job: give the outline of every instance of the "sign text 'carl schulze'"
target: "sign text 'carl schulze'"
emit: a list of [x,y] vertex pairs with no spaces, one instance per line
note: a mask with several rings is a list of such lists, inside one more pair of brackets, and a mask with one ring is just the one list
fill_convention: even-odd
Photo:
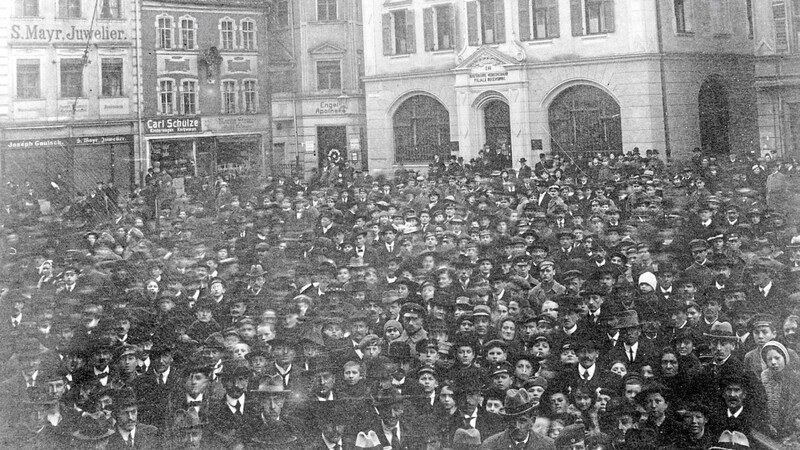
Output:
[[29,40],[51,42],[62,42],[71,41],[84,42],[91,38],[98,41],[117,41],[126,39],[125,30],[111,28],[107,26],[101,26],[90,29],[73,25],[66,27],[46,27],[35,24],[25,25],[15,24],[11,26],[11,40]]

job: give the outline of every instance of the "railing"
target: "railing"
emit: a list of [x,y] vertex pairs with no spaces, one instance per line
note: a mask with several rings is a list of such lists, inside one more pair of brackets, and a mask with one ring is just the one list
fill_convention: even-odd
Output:
[[440,146],[431,146],[408,148],[398,148],[395,155],[395,163],[399,164],[404,163],[429,163],[434,160],[435,155],[439,155],[442,160],[448,160],[451,153],[450,146],[446,145]]

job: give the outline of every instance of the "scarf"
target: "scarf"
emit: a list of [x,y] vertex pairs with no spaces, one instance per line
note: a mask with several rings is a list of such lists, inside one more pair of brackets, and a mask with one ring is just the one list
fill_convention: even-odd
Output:
[[775,424],[781,422],[781,414],[780,410],[781,396],[783,384],[783,379],[782,372],[777,372],[770,369],[766,369],[761,372],[760,377],[766,392],[767,398],[767,408],[771,423]]

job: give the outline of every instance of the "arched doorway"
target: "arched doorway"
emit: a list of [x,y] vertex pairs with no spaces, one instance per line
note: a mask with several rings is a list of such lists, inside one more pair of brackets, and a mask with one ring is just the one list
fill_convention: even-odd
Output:
[[483,107],[485,142],[492,149],[500,149],[505,153],[508,158],[511,158],[510,138],[511,134],[510,123],[510,111],[509,106],[505,101],[495,99],[487,102]]
[[450,140],[449,114],[446,108],[437,100],[427,95],[415,95],[404,101],[395,112],[393,118],[393,125],[395,145],[395,163],[427,163],[433,160],[435,155],[445,158],[449,157],[451,145]]
[[716,76],[711,76],[701,86],[698,98],[699,110],[700,144],[704,152],[715,154],[726,154],[730,152],[729,131],[729,115],[728,92],[721,80]]
[[551,148],[555,151],[573,154],[584,153],[622,153],[621,121],[619,104],[606,92],[596,87],[589,85],[576,85],[568,88],[557,95],[548,108],[549,122],[551,137]]

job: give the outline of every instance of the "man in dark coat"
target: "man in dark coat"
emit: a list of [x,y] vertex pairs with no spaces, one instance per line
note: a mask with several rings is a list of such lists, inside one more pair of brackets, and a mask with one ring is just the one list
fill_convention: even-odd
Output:
[[152,425],[164,429],[170,419],[166,414],[169,398],[176,392],[181,391],[182,377],[174,365],[173,350],[167,345],[158,345],[151,350],[150,356],[152,361],[151,368],[134,382],[134,389],[138,402],[138,421],[144,424]]
[[225,366],[220,374],[226,394],[224,398],[216,401],[210,407],[208,429],[215,437],[222,446],[233,447],[247,440],[244,434],[245,424],[252,420],[252,416],[256,416],[259,406],[249,398],[247,390],[251,372],[247,366],[230,360]]
[[108,446],[109,450],[134,449],[162,449],[162,444],[157,427],[138,422],[138,406],[137,399],[133,390],[124,388],[114,396],[112,404],[112,417],[116,420],[115,432],[109,439]]
[[528,392],[523,389],[511,389],[506,392],[506,397],[501,414],[507,419],[508,423],[506,430],[484,439],[481,449],[486,450],[514,449],[537,450],[555,450],[555,444],[551,439],[536,432],[532,429],[536,418],[536,404]]

